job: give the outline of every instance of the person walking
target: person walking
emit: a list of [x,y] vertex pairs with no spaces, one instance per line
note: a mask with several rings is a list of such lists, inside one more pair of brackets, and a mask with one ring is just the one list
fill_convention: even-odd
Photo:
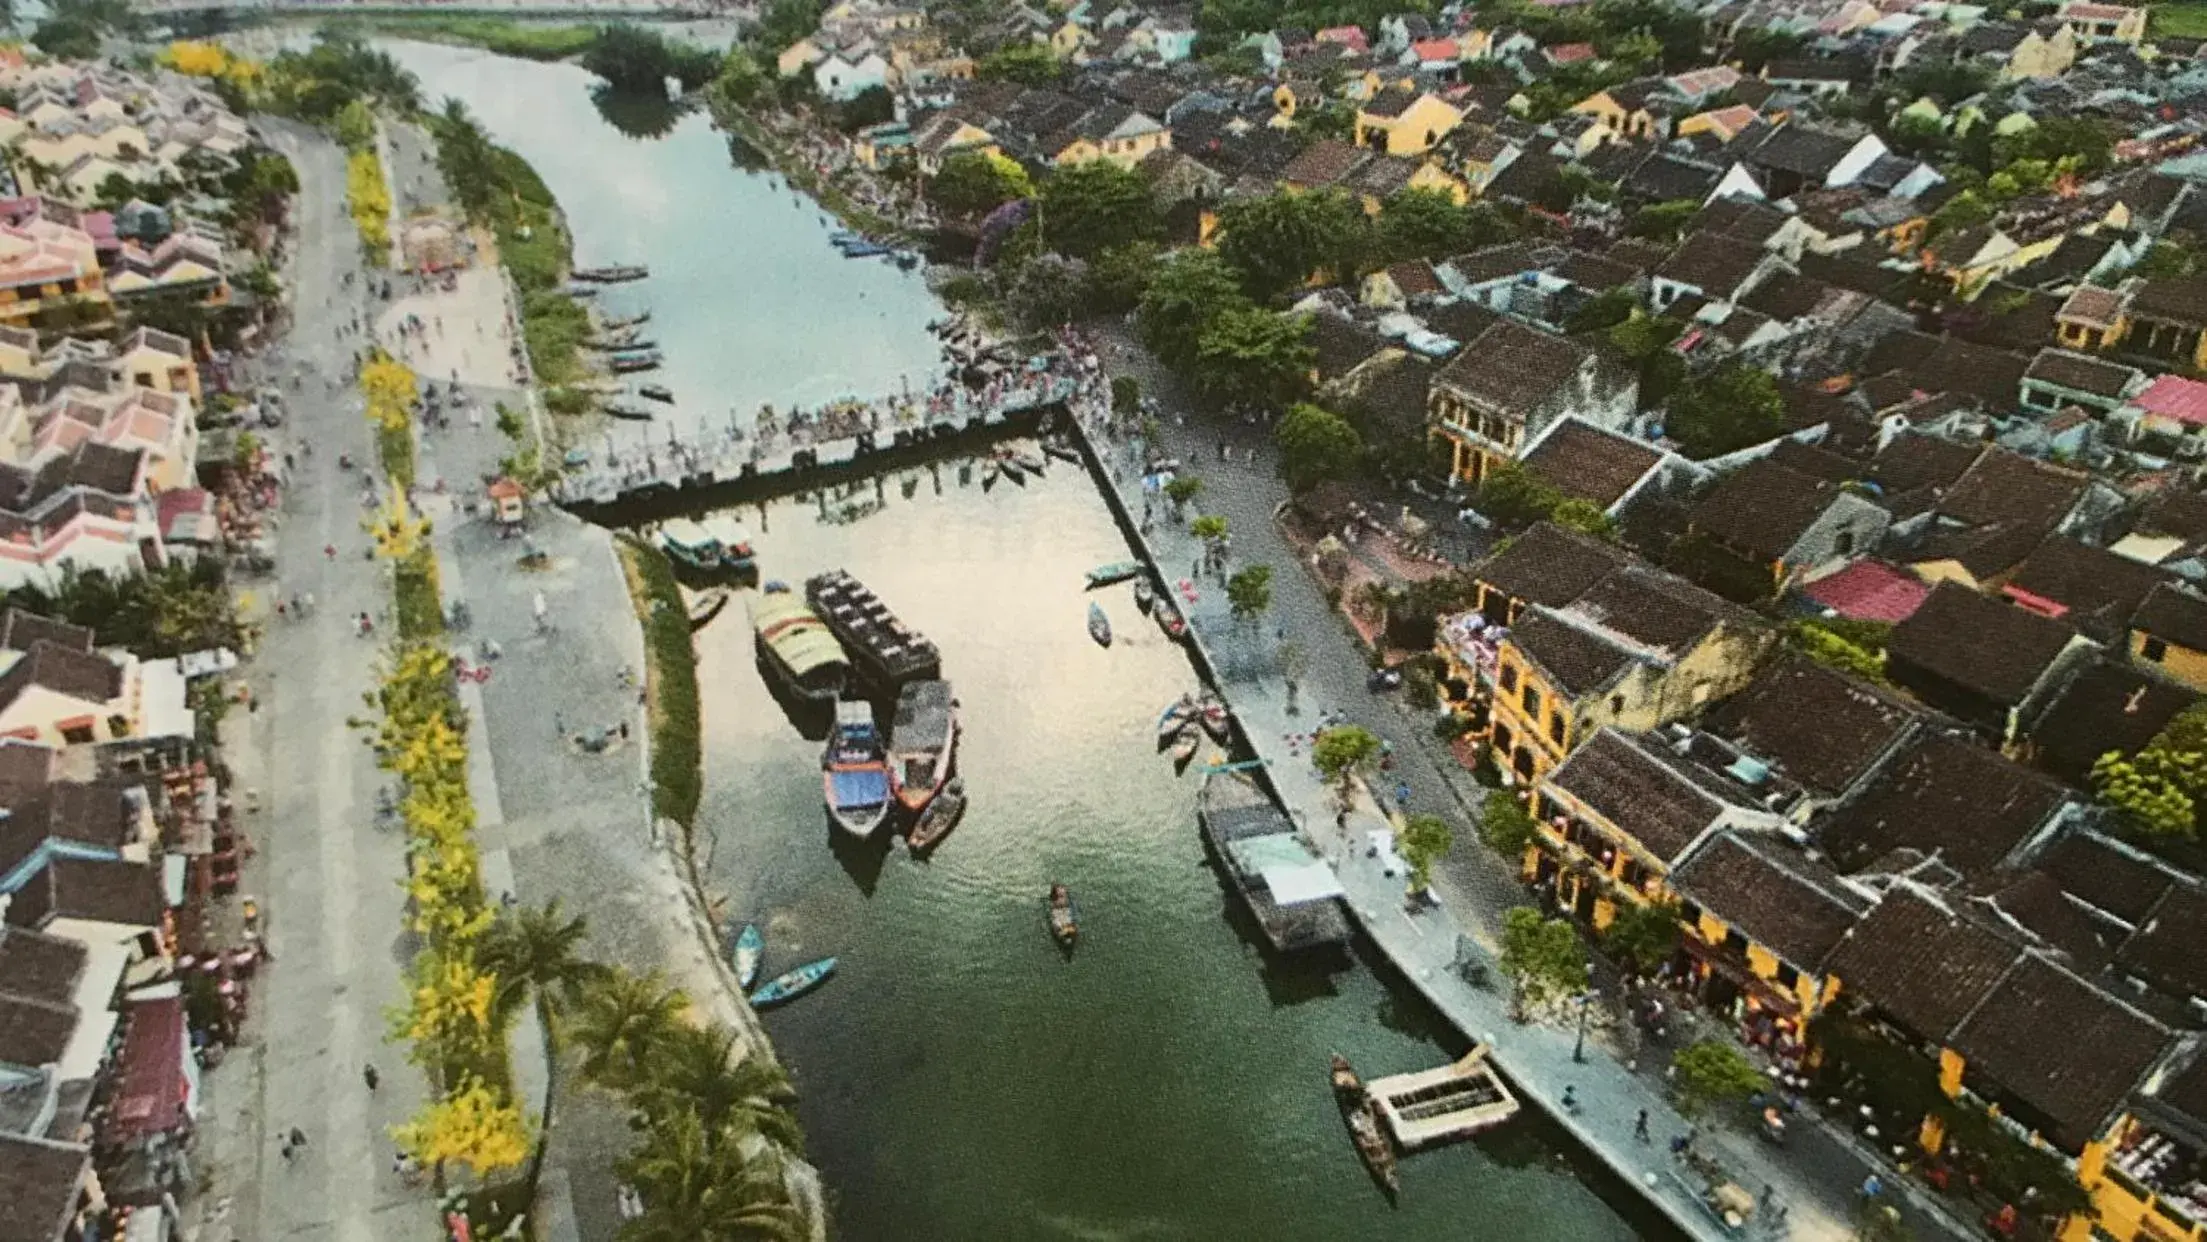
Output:
[[373,1063],[365,1065],[363,1072],[363,1079],[367,1089],[372,1093],[377,1090],[379,1083],[379,1074]]
[[1645,1143],[1650,1141],[1650,1123],[1649,1114],[1645,1108],[1638,1111],[1634,1129],[1634,1137],[1639,1141]]

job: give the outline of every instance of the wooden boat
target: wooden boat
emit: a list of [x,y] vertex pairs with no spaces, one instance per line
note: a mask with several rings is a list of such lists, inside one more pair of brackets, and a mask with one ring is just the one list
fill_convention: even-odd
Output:
[[1351,1103],[1361,1100],[1364,1095],[1364,1084],[1347,1059],[1337,1053],[1331,1055],[1331,1082],[1338,1102]]
[[1087,628],[1091,637],[1098,645],[1108,648],[1112,641],[1112,632],[1108,617],[1100,605],[1092,601],[1089,608],[1087,620]]
[[845,257],[856,258],[875,257],[891,253],[891,248],[882,244],[869,241],[855,241],[844,244],[840,247]]
[[724,610],[732,598],[732,593],[725,589],[718,589],[707,594],[691,608],[689,618],[690,629],[693,633],[705,627]]
[[1049,897],[1048,923],[1051,934],[1062,947],[1070,948],[1077,940],[1078,932],[1077,914],[1068,889],[1062,883],[1052,884]]
[[623,317],[613,317],[602,319],[600,323],[601,329],[609,332],[639,326],[650,321],[652,314],[650,310],[646,309],[634,315]]
[[731,949],[731,963],[740,986],[748,991],[753,987],[762,966],[765,947],[763,934],[755,923],[746,923],[734,940]]
[[839,700],[835,707],[835,720],[822,757],[823,798],[829,814],[836,824],[861,839],[869,837],[885,821],[893,801],[889,763],[870,705],[863,700]]
[[604,412],[610,417],[631,421],[652,421],[654,416],[651,411],[635,406],[617,402],[604,405]]
[[637,391],[638,395],[646,399],[670,404],[674,402],[674,395],[667,386],[655,384],[640,385]]
[[1066,439],[1053,437],[1045,442],[1043,448],[1046,453],[1070,464],[1079,465],[1082,459],[1078,448]]
[[1164,749],[1188,732],[1196,714],[1194,702],[1184,695],[1160,714],[1157,727],[1157,738],[1159,749]]
[[567,296],[578,299],[594,298],[598,295],[599,289],[587,283],[570,283],[563,288],[562,292]]
[[809,606],[780,583],[768,583],[752,609],[756,649],[762,664],[789,693],[822,706],[837,701],[849,677],[850,667],[841,645]]
[[1187,633],[1187,622],[1179,607],[1171,598],[1169,591],[1158,595],[1152,611],[1160,627],[1167,636],[1175,640],[1184,639]]
[[908,271],[917,268],[924,260],[924,256],[917,251],[909,250],[897,250],[890,253],[891,260],[900,268]]
[[1135,578],[1134,597],[1139,612],[1145,615],[1150,613],[1157,592],[1152,578],[1146,573]]
[[1192,728],[1182,732],[1173,744],[1170,751],[1176,767],[1184,766],[1192,759],[1202,740],[1201,734]]
[[1025,472],[1035,475],[1040,475],[1046,472],[1048,460],[1042,453],[1031,448],[1021,446],[1007,449],[1007,456]]
[[721,567],[741,575],[748,575],[756,569],[756,557],[747,528],[740,520],[729,514],[716,514],[698,522],[719,543]]
[[657,542],[661,549],[672,559],[697,571],[707,572],[719,568],[721,553],[719,542],[698,522],[685,518],[671,518],[661,525]]
[[809,604],[842,643],[853,662],[854,670],[869,692],[884,697],[894,694],[907,682],[940,679],[941,653],[931,640],[899,619],[871,589],[844,570],[837,569],[808,578],[805,590]]
[[890,736],[888,755],[892,784],[898,801],[909,811],[922,813],[944,788],[951,769],[958,730],[955,701],[949,683],[941,680],[919,680],[906,683],[900,689]]
[[1026,475],[1020,464],[1007,454],[999,452],[994,457],[1004,478],[1024,487]]
[[1216,741],[1222,744],[1231,743],[1231,712],[1214,691],[1206,691],[1198,703],[1198,716],[1204,730]]
[[997,481],[1001,472],[999,464],[993,457],[984,461],[981,468],[981,485],[985,490],[993,487]]
[[625,373],[656,369],[660,366],[663,360],[662,355],[656,350],[643,350],[645,351],[616,353],[611,356],[609,363],[612,370],[618,373]]
[[829,957],[806,964],[776,977],[750,993],[749,1002],[755,1008],[763,1008],[787,1002],[816,988],[832,974],[837,965],[837,958]]
[[1343,1106],[1343,1116],[1359,1154],[1371,1175],[1391,1198],[1400,1192],[1396,1155],[1369,1101],[1361,1099],[1355,1106]]
[[962,777],[953,777],[926,806],[915,821],[907,837],[908,848],[916,854],[930,850],[958,824],[968,804]]
[[640,280],[648,277],[649,271],[645,265],[609,265],[575,269],[572,273],[575,279],[597,283],[619,283]]
[[1095,589],[1131,579],[1143,574],[1145,567],[1141,561],[1130,560],[1103,564],[1086,572],[1088,589]]

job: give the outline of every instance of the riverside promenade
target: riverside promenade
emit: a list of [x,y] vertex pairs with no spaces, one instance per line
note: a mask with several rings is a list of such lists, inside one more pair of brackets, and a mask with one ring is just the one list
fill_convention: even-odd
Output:
[[[1742,1127],[1704,1120],[1697,1129],[1671,1102],[1658,1066],[1630,1064],[1592,1031],[1574,1060],[1575,1029],[1512,1021],[1494,930],[1502,906],[1495,895],[1466,882],[1470,856],[1483,849],[1460,814],[1445,815],[1457,830],[1456,857],[1435,868],[1436,908],[1406,913],[1403,880],[1382,873],[1380,860],[1365,853],[1370,832],[1392,830],[1395,816],[1362,793],[1339,829],[1336,801],[1309,759],[1307,737],[1325,708],[1347,717],[1395,716],[1368,721],[1382,735],[1401,732],[1398,712],[1358,689],[1364,672],[1341,620],[1317,598],[1316,588],[1269,520],[1282,492],[1271,482],[1272,500],[1252,514],[1248,503],[1232,506],[1236,555],[1228,571],[1259,562],[1273,565],[1274,613],[1251,624],[1232,617],[1221,576],[1195,579],[1196,600],[1186,608],[1202,665],[1212,674],[1285,806],[1333,862],[1355,919],[1402,975],[1465,1037],[1490,1044],[1496,1064],[1517,1088],[1691,1238],[1783,1237],[1818,1242],[1852,1237],[1859,1187],[1875,1167],[1822,1135],[1803,1133],[1787,1149],[1774,1148]],[[1076,406],[1076,421],[1127,534],[1169,584],[1179,584],[1203,554],[1202,542],[1168,519],[1163,497],[1151,498],[1156,520],[1143,532],[1142,448],[1100,433],[1091,407]],[[1695,1147],[1759,1201],[1747,1230],[1734,1233],[1706,1208],[1689,1184],[1690,1172],[1670,1151],[1671,1140],[1692,1133]],[[1167,428],[1161,440],[1185,454],[1183,472],[1207,479],[1206,493],[1189,510],[1188,517],[1230,498],[1203,458],[1208,433]],[[1302,645],[1311,670],[1302,678],[1299,712],[1290,712],[1277,654],[1282,637]],[[1914,1202],[1896,1204],[1919,1239],[1971,1236],[1950,1219]],[[1174,408],[1172,388],[1154,374],[1143,374],[1144,386]],[[1490,986],[1474,986],[1459,968],[1467,962],[1485,966]],[[1416,1194],[1418,1157],[1405,1161],[1406,1194]],[[1412,809],[1440,809],[1423,788]],[[1634,1133],[1641,1110],[1648,1114],[1648,1140]],[[1419,752],[1397,743],[1398,768]],[[1569,1088],[1577,1107],[1559,1105]]]

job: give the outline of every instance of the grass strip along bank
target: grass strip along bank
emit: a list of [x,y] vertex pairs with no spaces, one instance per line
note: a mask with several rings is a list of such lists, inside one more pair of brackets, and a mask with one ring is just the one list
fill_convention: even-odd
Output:
[[398,14],[352,15],[339,14],[321,18],[322,25],[351,33],[373,33],[477,47],[504,56],[553,62],[579,55],[598,39],[600,27],[586,24],[540,25],[493,17],[470,17],[433,14]]
[[651,774],[655,815],[679,824],[687,836],[693,828],[701,796],[702,774],[700,701],[694,649],[686,606],[669,560],[661,551],[632,536],[621,536],[619,547],[635,610],[646,640],[647,658],[646,694],[653,747]]

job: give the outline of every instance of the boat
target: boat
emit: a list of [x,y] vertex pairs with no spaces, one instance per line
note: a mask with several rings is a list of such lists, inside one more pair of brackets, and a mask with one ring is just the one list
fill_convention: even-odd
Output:
[[732,942],[731,963],[740,986],[747,991],[753,987],[762,966],[765,946],[763,934],[755,923],[746,923]]
[[718,540],[698,522],[685,518],[672,518],[661,524],[658,539],[659,547],[672,559],[695,570],[709,572],[720,567],[721,549]]
[[831,243],[839,247],[851,244],[863,242],[867,240],[862,234],[849,230],[835,230],[830,232],[829,239]]
[[999,463],[992,457],[983,462],[981,469],[981,484],[985,491],[995,485],[1000,473]]
[[1086,572],[1088,589],[1095,589],[1131,579],[1143,574],[1145,567],[1141,561],[1128,560],[1100,565]]
[[641,265],[609,265],[575,269],[572,274],[575,279],[597,283],[619,283],[646,279],[649,274],[648,267]]
[[1194,702],[1186,695],[1161,712],[1157,727],[1158,747],[1163,749],[1189,731],[1196,714]]
[[1100,605],[1092,601],[1089,608],[1087,619],[1087,628],[1090,636],[1099,645],[1108,648],[1112,641],[1112,632],[1108,617]]
[[603,408],[607,415],[614,418],[630,421],[652,421],[654,416],[651,411],[635,406],[616,402],[606,404]]
[[908,271],[916,268],[924,261],[924,256],[916,251],[904,249],[892,251],[890,255],[891,260],[900,268]]
[[689,625],[693,633],[705,627],[724,610],[732,598],[732,592],[724,588],[709,592],[690,608]]
[[776,977],[750,993],[748,999],[753,1008],[762,1008],[784,1003],[815,989],[835,971],[838,958],[828,957],[803,965]]
[[1168,591],[1157,595],[1152,612],[1163,632],[1172,639],[1179,640],[1186,636],[1188,629],[1186,620],[1179,607],[1172,600]]
[[910,812],[923,812],[939,794],[949,778],[958,731],[955,702],[948,681],[920,680],[906,683],[900,689],[891,729],[888,756],[892,787],[898,801]]
[[1343,1073],[1354,1079],[1354,1071],[1345,1059],[1335,1054],[1330,1075],[1341,1112],[1359,1154],[1372,1176],[1390,1196],[1400,1192],[1396,1155],[1365,1092],[1358,1090],[1352,1095],[1343,1090]]
[[600,323],[601,330],[610,331],[636,327],[650,321],[652,314],[648,308],[634,315],[622,317],[611,317],[602,319]]
[[1046,453],[1070,464],[1079,465],[1082,461],[1079,449],[1067,439],[1060,437],[1054,437],[1044,442],[1043,448]]
[[1157,593],[1153,579],[1145,573],[1135,578],[1134,597],[1139,612],[1145,615],[1150,613]]
[[1205,731],[1214,740],[1222,744],[1229,744],[1231,740],[1231,713],[1215,691],[1206,690],[1198,702],[1198,717]]
[[640,332],[634,329],[625,329],[585,340],[582,344],[587,348],[610,351],[632,350],[652,348],[657,342],[641,338]]
[[1000,451],[994,457],[1003,476],[1015,483],[1024,485],[1026,476],[1020,464],[1007,454]]
[[812,577],[806,584],[807,601],[848,651],[860,680],[886,696],[908,682],[940,679],[941,656],[933,641],[904,624],[867,586],[843,570],[835,570]]
[[1047,471],[1048,458],[1038,450],[1024,446],[1012,446],[1006,450],[1007,457],[1027,473],[1040,476]]
[[1054,883],[1050,889],[1048,923],[1050,931],[1061,947],[1069,948],[1077,941],[1078,931],[1077,914],[1067,887],[1061,883]]
[[[1197,801],[1198,827],[1211,854],[1256,921],[1267,942],[1275,951],[1292,952],[1347,942],[1351,932],[1339,901],[1342,891],[1336,876],[1309,840],[1246,771],[1211,771],[1206,776]],[[1195,730],[1183,737],[1196,738]]]
[[822,758],[823,790],[827,810],[837,824],[859,838],[869,837],[886,818],[892,802],[889,766],[870,704],[862,700],[843,699],[836,702],[834,722]]
[[1171,747],[1170,753],[1177,769],[1191,761],[1202,740],[1200,733],[1192,729],[1186,729],[1178,735]]
[[674,396],[670,389],[663,385],[653,384],[646,384],[638,387],[637,394],[643,398],[669,404],[674,403]]
[[740,575],[748,575],[756,570],[756,557],[747,528],[733,515],[722,513],[702,519],[699,524],[716,539],[720,548],[720,567]]
[[656,369],[660,366],[663,360],[662,355],[656,349],[631,352],[622,352],[611,355],[609,362],[611,369],[618,373],[624,373]]
[[579,299],[595,298],[600,291],[594,286],[586,283],[570,283],[563,288],[563,293],[569,297]]
[[845,257],[856,258],[876,257],[891,253],[891,247],[870,241],[857,241],[845,244],[840,247]]
[[962,777],[953,777],[927,805],[915,821],[907,837],[908,848],[915,853],[923,853],[933,848],[961,819],[967,804]]
[[850,665],[837,639],[807,604],[781,584],[770,582],[752,608],[756,650],[763,664],[786,691],[806,700],[823,704],[837,701],[849,677]]

